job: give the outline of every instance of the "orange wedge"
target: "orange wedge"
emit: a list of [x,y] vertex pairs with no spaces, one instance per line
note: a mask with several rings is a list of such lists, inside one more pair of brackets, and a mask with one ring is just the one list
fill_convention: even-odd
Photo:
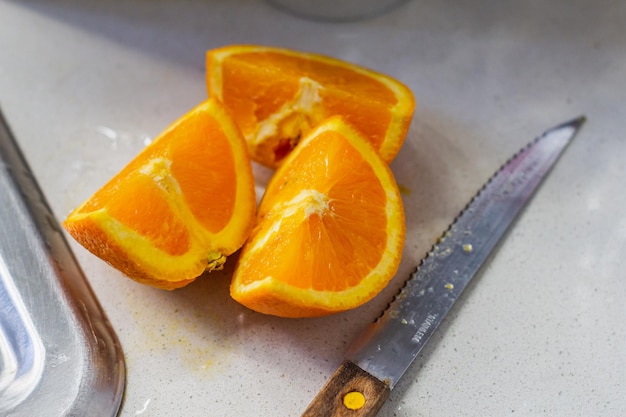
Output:
[[278,48],[246,45],[235,45],[207,51],[206,60],[207,71],[206,76],[209,95],[220,99],[232,113],[248,144],[252,159],[274,169],[297,144],[301,137],[323,120],[334,115],[341,115],[366,137],[386,162],[390,162],[398,152],[405,138],[415,106],[414,96],[407,87],[393,78],[359,66],[326,56]]
[[63,224],[69,233],[87,249],[136,281],[164,289],[172,289],[186,285],[207,270],[220,269],[228,256],[240,248],[253,226],[255,209],[255,193],[251,164],[243,137],[223,106],[213,99],[200,104],[169,127],[94,195],[70,214]]
[[237,301],[258,312],[285,317],[309,317],[325,315],[354,308],[370,300],[384,288],[395,273],[400,263],[405,234],[404,214],[400,194],[392,172],[375,150],[358,131],[350,126],[340,117],[332,117],[311,131],[285,160],[270,181],[259,207],[256,224],[249,239],[241,251],[231,285],[231,295]]

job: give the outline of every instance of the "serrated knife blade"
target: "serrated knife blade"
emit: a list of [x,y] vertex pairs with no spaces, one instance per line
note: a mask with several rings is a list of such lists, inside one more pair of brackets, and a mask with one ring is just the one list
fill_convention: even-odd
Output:
[[346,355],[344,361],[304,412],[303,417],[371,417],[376,415],[397,383],[423,348],[455,302],[492,253],[584,122],[582,116],[550,129],[519,151],[491,177],[438,240],[382,314],[353,342]]

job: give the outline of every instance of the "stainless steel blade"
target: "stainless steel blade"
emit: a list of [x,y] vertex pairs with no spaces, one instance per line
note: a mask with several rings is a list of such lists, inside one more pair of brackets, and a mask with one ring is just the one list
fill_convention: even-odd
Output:
[[584,121],[583,116],[551,129],[532,142],[513,157],[496,173],[478,193],[434,246],[383,314],[354,342],[346,355],[346,359],[393,388],[424,346],[447,313],[492,252],[575,134]]

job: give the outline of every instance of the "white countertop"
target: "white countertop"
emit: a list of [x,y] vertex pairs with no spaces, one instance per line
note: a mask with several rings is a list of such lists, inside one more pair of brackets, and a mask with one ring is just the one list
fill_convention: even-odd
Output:
[[298,416],[340,363],[350,341],[373,320],[436,239],[485,180],[519,148],[546,129],[583,113],[589,120],[490,263],[463,296],[381,410],[380,417],[447,416],[626,416],[626,1],[491,1],[413,0],[382,17],[354,23],[320,23],[289,16],[260,0],[164,1],[0,1],[0,105],[58,219],[89,196],[171,122],[205,98],[204,54],[207,49],[234,43],[270,44],[317,52],[352,61],[396,77],[412,88],[418,103],[406,143],[392,167],[405,192],[408,239],[399,275],[379,297],[361,308],[326,318],[302,320],[279,319],[251,312],[228,298],[228,271],[206,276],[181,291],[166,292],[146,287],[125,278],[72,241],[72,248],[121,341],[128,369],[126,393],[120,416]]

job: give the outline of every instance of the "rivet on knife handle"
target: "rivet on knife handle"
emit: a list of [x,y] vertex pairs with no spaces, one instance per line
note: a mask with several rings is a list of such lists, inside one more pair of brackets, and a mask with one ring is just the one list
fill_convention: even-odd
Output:
[[345,361],[337,370],[307,408],[302,417],[374,417],[390,395],[390,387],[349,361]]
[[393,388],[417,356],[460,295],[499,243],[584,122],[583,116],[549,130],[518,152],[488,181],[440,238],[381,316],[353,341],[345,357],[345,362],[331,378],[304,414],[304,417],[375,416]]

